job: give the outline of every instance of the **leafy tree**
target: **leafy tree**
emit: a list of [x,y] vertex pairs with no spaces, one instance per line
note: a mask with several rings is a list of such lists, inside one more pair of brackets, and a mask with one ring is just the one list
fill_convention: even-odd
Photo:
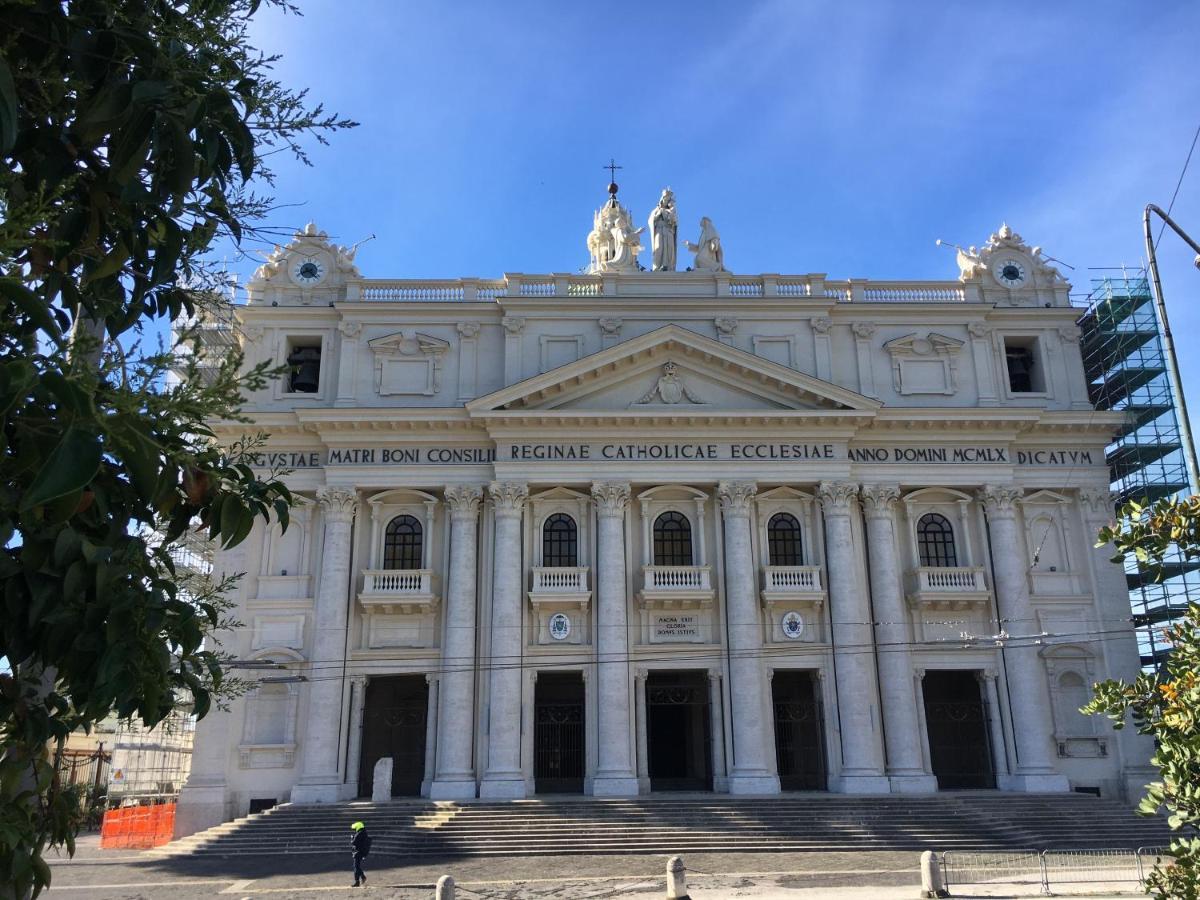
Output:
[[[1094,686],[1094,698],[1082,711],[1109,715],[1115,728],[1123,728],[1128,716],[1140,733],[1154,736],[1157,748],[1152,763],[1158,768],[1160,780],[1150,784],[1138,810],[1147,816],[1165,808],[1171,828],[1182,832],[1170,845],[1176,864],[1155,869],[1149,877],[1147,887],[1157,897],[1175,900],[1200,900],[1200,838],[1194,837],[1200,824],[1200,604],[1191,603],[1185,617],[1164,631],[1172,650],[1161,673],[1140,675],[1131,684],[1115,680],[1104,681]],[[1133,555],[1141,564],[1161,577],[1164,560],[1175,547],[1185,560],[1200,558],[1200,495],[1182,499],[1163,499],[1148,507],[1133,502],[1123,509],[1119,523],[1100,532],[1098,539],[1103,544],[1111,541],[1117,550],[1117,562]]]
[[[263,365],[243,372],[240,352],[205,355],[201,329],[220,323],[206,254],[218,239],[248,240],[270,204],[251,184],[271,181],[265,158],[276,149],[303,155],[301,141],[355,124],[325,111],[271,77],[273,60],[249,45],[246,31],[260,0],[0,0],[0,546],[0,654],[8,668],[0,676],[0,894],[37,894],[51,879],[42,851],[54,844],[72,849],[81,808],[55,779],[47,747],[115,712],[154,725],[183,697],[203,716],[224,684],[219,658],[203,641],[222,616],[215,594],[190,595],[177,580],[170,552],[195,522],[227,548],[244,539],[258,516],[286,520],[292,497],[274,472],[263,476],[248,465],[250,446],[216,447],[207,423],[236,416],[245,392],[261,387],[270,374]],[[168,347],[153,338],[172,319],[190,323]],[[287,0],[267,0],[289,12]]]

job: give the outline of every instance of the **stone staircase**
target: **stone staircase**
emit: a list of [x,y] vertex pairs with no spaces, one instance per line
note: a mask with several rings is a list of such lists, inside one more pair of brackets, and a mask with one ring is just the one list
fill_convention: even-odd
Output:
[[285,805],[204,831],[159,848],[169,855],[210,856],[346,853],[352,821],[366,820],[373,838],[373,854],[404,856],[513,856],[658,853],[885,850],[1137,848],[1167,846],[1171,835],[1163,819],[1140,817],[1118,802],[1080,795],[1023,795],[987,793],[953,793],[924,796],[851,796],[813,793],[767,798],[733,798],[722,795],[655,796],[632,799],[559,798],[505,802],[456,802],[400,801],[384,804],[353,802],[330,805]]

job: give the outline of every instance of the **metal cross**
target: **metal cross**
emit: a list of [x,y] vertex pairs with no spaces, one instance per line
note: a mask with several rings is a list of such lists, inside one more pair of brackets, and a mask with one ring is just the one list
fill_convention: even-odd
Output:
[[617,169],[621,169],[624,167],[615,164],[615,159],[610,157],[610,164],[601,167],[610,169],[610,181],[615,182],[615,172]]

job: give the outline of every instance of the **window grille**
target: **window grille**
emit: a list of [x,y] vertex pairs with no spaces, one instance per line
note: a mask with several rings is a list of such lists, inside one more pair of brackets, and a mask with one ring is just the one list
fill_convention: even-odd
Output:
[[412,570],[421,569],[423,561],[422,546],[423,530],[419,521],[411,515],[400,515],[391,520],[385,531],[384,556],[383,568],[391,570]]
[[773,566],[799,566],[804,565],[801,527],[797,519],[789,513],[777,513],[770,518],[767,529],[768,541],[769,564]]
[[693,566],[693,555],[690,523],[686,516],[676,511],[669,511],[658,516],[653,525],[653,556],[655,565],[680,566]]
[[578,567],[578,533],[576,523],[572,517],[563,513],[553,513],[543,524],[543,542],[542,563],[543,567]]
[[958,566],[953,528],[945,517],[936,513],[927,513],[919,519],[917,527],[918,548],[921,567],[953,567]]

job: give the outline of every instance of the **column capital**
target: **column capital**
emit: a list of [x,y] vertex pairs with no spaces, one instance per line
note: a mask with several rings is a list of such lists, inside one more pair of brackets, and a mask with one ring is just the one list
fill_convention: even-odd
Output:
[[357,497],[354,491],[341,488],[322,487],[316,490],[316,498],[321,505],[326,518],[331,522],[350,523],[354,517],[357,509]]
[[913,669],[914,676],[919,680],[923,681],[927,670],[923,667],[917,667]]
[[368,676],[364,675],[354,675],[349,679],[352,685],[364,686],[368,680]]
[[836,482],[824,481],[819,484],[817,492],[826,515],[848,515],[851,511],[858,493],[858,484],[851,482]]
[[989,515],[996,518],[1014,518],[1016,511],[1016,503],[1023,497],[1023,491],[1013,486],[1001,485],[986,485],[976,494],[984,504],[986,510]]
[[646,681],[648,674],[648,670],[644,667],[635,667],[634,674],[635,681],[644,683]]
[[867,519],[891,518],[900,495],[899,487],[895,484],[864,484],[861,489],[861,497]]
[[718,494],[723,514],[727,517],[749,517],[751,503],[757,493],[757,485],[753,482],[720,482],[718,486]]
[[985,683],[991,681],[995,681],[998,676],[997,670],[984,668],[975,672],[977,680],[981,683]]
[[440,676],[436,673],[426,673],[425,678],[428,685],[433,685],[437,684]]
[[491,482],[488,487],[488,492],[494,506],[495,513],[498,518],[519,517],[528,498],[528,485],[518,482]]
[[623,517],[630,501],[630,485],[625,482],[594,482],[591,487],[591,493],[596,505],[597,513],[600,517]]
[[707,675],[710,685],[714,685],[719,684],[722,676],[720,671],[711,669],[707,671]]
[[467,484],[448,485],[444,490],[445,501],[450,510],[452,519],[473,521],[477,518],[482,498],[482,490],[479,485]]
[[1115,520],[1115,495],[1106,488],[1084,488],[1079,491],[1079,500],[1085,521],[1102,524],[1109,524]]

